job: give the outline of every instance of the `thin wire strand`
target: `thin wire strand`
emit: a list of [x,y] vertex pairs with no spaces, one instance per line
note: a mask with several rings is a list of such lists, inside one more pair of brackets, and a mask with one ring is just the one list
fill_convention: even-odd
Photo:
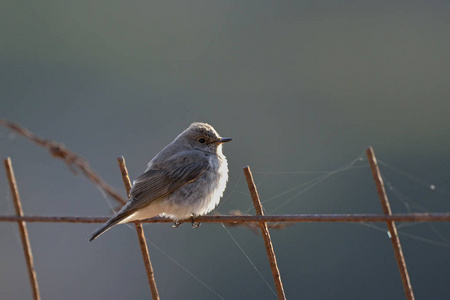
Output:
[[379,164],[413,181],[429,188],[430,189],[439,191],[444,194],[446,195],[450,195],[450,191],[448,191],[440,187],[430,183],[411,175],[406,172],[394,167],[387,163],[381,160],[378,160]]
[[[280,205],[269,212],[269,214],[272,214],[280,209],[299,196],[315,186],[326,179],[338,173],[349,170],[349,169],[366,167],[369,165],[355,166],[356,163],[360,161],[364,161],[364,153],[362,153],[350,162],[335,170],[326,172],[323,175],[301,184],[276,195],[268,199],[260,201],[264,204],[267,203],[288,193],[303,187],[308,186],[285,201]],[[281,174],[283,172],[276,172],[277,174]],[[321,171],[316,173],[322,173]],[[287,173],[292,173],[291,171]],[[251,210],[249,208],[247,211]]]
[[240,174],[237,181],[236,182],[233,189],[232,190],[228,195],[228,196],[223,199],[220,203],[217,208],[218,209],[230,198],[233,193],[235,193],[236,190],[242,176],[242,174]]
[[[323,174],[325,175],[333,172],[336,170],[329,170],[327,171],[284,171],[286,172],[280,171],[252,171],[253,174],[270,175],[286,175],[293,174],[297,175],[316,174]],[[357,169],[366,167],[369,165],[363,164],[365,165],[354,166],[350,167],[353,169]],[[354,160],[362,161],[365,161],[364,157],[363,159],[363,153]]]
[[[417,240],[423,242],[438,246],[441,246],[446,248],[450,248],[450,243],[439,242],[434,240],[428,239],[415,235],[412,234],[399,231],[399,235],[407,237],[411,239]],[[387,234],[388,232],[387,228],[382,228],[371,223],[365,222],[360,222],[359,225],[360,225],[383,232]]]
[[274,295],[274,296],[278,297],[277,296],[276,292],[275,292],[267,281],[263,276],[256,266],[237,241],[225,226],[222,223],[222,226],[228,234],[233,241],[237,246],[243,254],[247,260],[259,275],[266,285]]
[[[392,180],[388,180],[387,185],[389,190],[404,206],[409,213],[413,213],[413,207],[425,213],[428,209],[414,201],[398,189],[391,184]],[[448,239],[442,234],[431,224],[427,224],[431,230],[440,240],[444,242],[448,242]],[[402,228],[414,226],[421,223],[409,223],[411,224],[404,223],[398,224],[398,228]],[[383,175],[383,178],[386,179],[386,175]],[[408,178],[413,177],[408,174]],[[412,180],[415,181],[417,180]]]
[[[146,237],[146,241],[150,244],[156,249],[179,267],[189,275],[213,293],[220,298],[224,300],[224,298],[220,295],[204,282],[186,268],[167,253],[156,244],[147,238]],[[125,224],[128,228],[133,229],[135,228],[129,224]]]

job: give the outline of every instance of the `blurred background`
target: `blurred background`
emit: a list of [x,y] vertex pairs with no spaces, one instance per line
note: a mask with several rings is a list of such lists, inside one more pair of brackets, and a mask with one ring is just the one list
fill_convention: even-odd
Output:
[[[223,147],[231,169],[228,186],[218,212],[226,214],[233,210],[254,214],[241,168],[250,164],[267,213],[382,213],[364,151],[371,144],[380,161],[393,212],[450,212],[450,133],[450,4],[445,1],[118,1],[48,1],[30,2],[3,0],[0,4],[0,117],[21,124],[41,136],[58,141],[87,159],[102,177],[125,196],[116,156],[124,155],[132,179],[143,173],[150,159],[195,120],[211,123],[221,135],[235,138]],[[271,232],[287,299],[404,299],[404,293],[385,224],[301,223]],[[277,299],[261,235],[245,227],[224,228],[221,224],[204,224],[194,231],[188,223],[174,230],[169,223],[144,225],[161,299]],[[117,226],[92,244],[86,240],[99,224],[28,223],[28,227],[42,299],[147,299],[151,297],[135,231],[124,225]],[[114,203],[85,178],[72,174],[66,165],[27,140],[0,127],[0,156],[12,158],[25,214],[81,216],[109,216]],[[446,223],[397,224],[416,299],[449,299],[450,226]],[[2,299],[31,299],[31,293],[17,223],[0,223],[0,291]],[[4,171],[0,172],[0,214],[12,215],[14,210]]]

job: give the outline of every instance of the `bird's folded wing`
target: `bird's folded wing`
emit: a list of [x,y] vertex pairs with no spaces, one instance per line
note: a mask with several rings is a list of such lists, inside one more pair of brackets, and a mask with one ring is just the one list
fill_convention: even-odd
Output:
[[128,212],[137,210],[148,205],[152,202],[168,195],[174,192],[183,186],[197,180],[207,169],[208,163],[207,158],[203,155],[197,155],[182,153],[164,163],[171,168],[161,168],[161,166],[156,165],[134,180],[130,193],[132,200],[127,209]]

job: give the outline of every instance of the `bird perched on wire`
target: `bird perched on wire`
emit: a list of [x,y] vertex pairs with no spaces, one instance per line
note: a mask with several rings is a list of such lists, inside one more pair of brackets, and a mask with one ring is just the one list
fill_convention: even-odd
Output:
[[193,123],[155,156],[149,163],[145,172],[133,181],[133,185],[130,191],[130,198],[124,207],[93,233],[89,240],[91,241],[95,239],[113,226],[120,224],[149,218],[160,215],[173,219],[176,225],[179,220],[183,220],[206,214],[217,206],[224,192],[228,178],[228,167],[226,158],[222,152],[222,144],[231,141],[233,138],[222,138],[210,124],[196,122]]

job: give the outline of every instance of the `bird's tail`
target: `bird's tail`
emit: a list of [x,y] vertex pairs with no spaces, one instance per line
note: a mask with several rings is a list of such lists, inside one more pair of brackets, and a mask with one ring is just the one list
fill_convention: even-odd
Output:
[[91,242],[107,231],[109,229],[118,223],[119,223],[120,220],[115,218],[112,218],[110,219],[93,233],[89,239],[89,242]]
[[118,213],[120,214],[115,215],[93,233],[89,239],[89,243],[90,242],[94,240],[98,237],[104,233],[112,227],[118,224],[122,221],[124,220],[124,218],[123,214],[122,214]]
[[104,224],[93,233],[89,239],[90,242],[94,240],[112,227],[116,225],[132,221],[134,220],[129,218],[133,217],[134,213],[139,210],[143,206],[138,205],[134,202],[134,198],[133,198],[118,212],[112,217]]

